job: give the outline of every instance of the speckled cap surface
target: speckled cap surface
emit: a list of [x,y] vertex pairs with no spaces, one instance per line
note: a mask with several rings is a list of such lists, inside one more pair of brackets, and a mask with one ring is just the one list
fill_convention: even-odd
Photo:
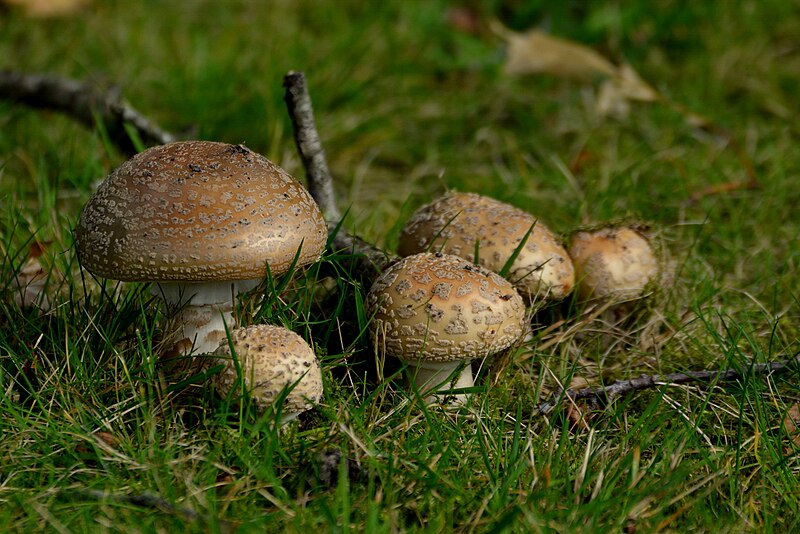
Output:
[[[298,413],[309,409],[322,398],[323,390],[321,371],[317,358],[310,346],[297,334],[283,327],[270,325],[252,325],[247,327],[233,329],[230,334],[232,343],[242,371],[243,379],[253,401],[261,410],[272,404],[285,387],[297,384],[287,395],[284,406],[284,414]],[[214,355],[226,357],[220,361],[226,366],[222,371],[214,376],[215,385],[222,396],[226,396],[237,382],[238,376],[227,339],[220,344]]]
[[265,276],[267,262],[273,275],[286,272],[302,243],[298,266],[312,263],[319,258],[327,239],[326,226],[319,208],[306,190],[285,171],[262,156],[241,145],[202,141],[184,141],[153,147],[135,156],[116,169],[101,185],[85,206],[75,230],[76,247],[81,265],[97,276],[126,281],[197,281],[259,279]]
[[509,270],[508,277],[522,294],[531,300],[538,299],[558,300],[568,295],[574,287],[574,268],[567,252],[554,233],[532,215],[515,207],[492,198],[472,193],[450,193],[420,208],[409,219],[401,232],[397,253],[404,256],[425,251],[453,254],[475,262],[476,241],[478,246],[478,264],[499,273],[533,225],[533,229]]
[[658,259],[648,240],[633,229],[622,227],[611,227],[592,231],[579,231],[573,235],[570,243],[569,252],[573,259],[577,273],[579,293],[582,299],[599,298],[627,299],[641,296],[649,284],[658,280],[660,271]]
[[427,361],[442,362],[482,358],[498,352],[510,346],[522,336],[525,313],[525,307],[521,297],[510,283],[498,275],[457,256],[442,254],[421,253],[404,258],[389,267],[373,284],[367,296],[369,315],[374,316],[370,325],[372,338],[379,352],[408,361]]

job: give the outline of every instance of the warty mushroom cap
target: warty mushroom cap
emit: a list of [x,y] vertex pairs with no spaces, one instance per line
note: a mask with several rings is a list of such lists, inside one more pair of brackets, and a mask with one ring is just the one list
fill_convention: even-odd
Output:
[[94,275],[124,281],[164,281],[199,282],[215,280],[263,279],[268,263],[272,275],[287,271],[302,244],[298,265],[312,263],[319,258],[327,240],[326,226],[319,208],[306,190],[285,171],[262,156],[241,145],[204,141],[182,141],[154,147],[140,153],[121,165],[103,182],[84,208],[75,231],[76,247],[81,264]]
[[651,283],[659,278],[659,262],[655,252],[647,239],[634,229],[622,226],[617,226],[590,231],[578,231],[571,238],[569,251],[576,269],[578,290],[581,299],[601,299],[606,298],[622,300],[640,297]]
[[398,251],[401,256],[427,251],[456,255],[475,262],[476,241],[478,246],[478,264],[499,273],[533,226],[532,230],[508,272],[508,276],[522,295],[529,299],[559,300],[568,295],[574,287],[574,270],[569,255],[554,233],[529,213],[495,199],[473,193],[450,193],[418,209],[409,219],[401,232]]
[[510,283],[495,273],[456,256],[444,254],[421,253],[401,259],[386,269],[371,286],[367,299],[369,314],[374,316],[370,325],[372,338],[378,350],[408,362],[432,361],[445,362],[483,358],[509,347],[522,336],[525,314],[525,307],[521,297]]
[[[245,388],[250,392],[251,398],[257,407],[262,410],[272,405],[285,388],[293,387],[286,396],[283,408],[284,420],[290,419],[300,413],[309,409],[322,398],[323,392],[321,372],[318,360],[309,344],[297,334],[283,327],[259,324],[233,329],[230,333],[230,340],[239,363]],[[223,370],[213,376],[213,381],[220,395],[226,396],[237,383],[238,373],[231,354],[229,342],[225,338],[214,353],[224,365]]]

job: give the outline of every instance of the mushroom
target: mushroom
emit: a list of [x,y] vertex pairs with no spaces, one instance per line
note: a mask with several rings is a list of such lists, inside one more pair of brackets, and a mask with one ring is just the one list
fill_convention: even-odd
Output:
[[286,392],[282,409],[282,422],[288,422],[310,408],[322,398],[323,390],[320,366],[314,352],[307,342],[297,334],[283,327],[259,324],[233,329],[230,333],[230,342],[226,338],[213,353],[224,366],[221,371],[213,376],[212,381],[220,395],[228,397],[236,385],[240,384],[239,379],[256,407],[262,411],[273,405]]
[[623,226],[613,226],[596,230],[578,231],[572,236],[569,249],[576,270],[579,295],[582,300],[597,299],[604,299],[612,301],[621,301],[638,298],[644,295],[648,288],[659,279],[659,261],[648,239],[634,228]]
[[[395,357],[407,363],[417,386],[422,391],[430,391],[445,382],[459,367],[463,368],[454,385],[457,389],[474,385],[469,360],[482,359],[506,349],[521,338],[524,329],[525,307],[521,297],[510,283],[497,274],[457,256],[445,254],[420,253],[406,257],[389,266],[373,283],[367,295],[368,312],[372,318],[370,332],[376,350],[388,356]],[[457,396],[455,400],[464,402],[465,396]]]
[[212,352],[225,336],[225,324],[231,320],[233,295],[256,287],[268,271],[273,275],[283,274],[294,264],[300,266],[318,261],[327,239],[327,229],[320,210],[307,191],[285,171],[262,156],[241,145],[202,141],[184,141],[153,147],[125,162],[102,183],[83,209],[75,231],[76,250],[81,265],[95,275],[116,280],[156,282],[153,292],[162,296],[181,327],[181,339],[176,345],[177,352]]
[[424,251],[440,252],[460,256],[495,272],[502,272],[506,264],[518,250],[517,255],[507,272],[507,276],[523,296],[531,302],[563,299],[572,291],[574,284],[574,269],[568,254],[554,233],[529,213],[492,198],[472,193],[451,193],[417,210],[407,222],[401,232],[398,253],[403,256]]

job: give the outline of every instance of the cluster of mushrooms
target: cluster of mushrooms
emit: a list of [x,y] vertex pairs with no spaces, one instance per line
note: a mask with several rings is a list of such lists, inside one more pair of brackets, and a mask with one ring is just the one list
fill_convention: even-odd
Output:
[[[319,260],[329,237],[323,214],[309,193],[281,168],[244,146],[204,141],[183,141],[149,148],[121,165],[105,180],[85,206],[75,230],[75,245],[81,265],[96,276],[123,281],[153,282],[152,291],[161,296],[170,315],[179,326],[173,351],[193,358],[202,354],[223,367],[212,379],[217,391],[225,397],[244,387],[258,408],[265,408],[282,398],[284,421],[317,404],[323,395],[320,366],[312,348],[299,335],[279,325],[232,326],[235,295],[256,287],[267,275],[276,276]],[[648,240],[633,228],[615,227],[574,233],[567,250],[554,233],[532,215],[502,202],[472,193],[451,193],[417,210],[402,230],[398,253],[403,257],[384,268],[366,295],[372,340],[377,353],[405,361],[418,390],[433,400],[444,385],[450,391],[473,386],[470,360],[483,360],[520,342],[528,332],[531,312],[569,296],[577,284],[579,299],[636,299],[659,278],[659,264]],[[461,401],[463,394],[448,398]]]

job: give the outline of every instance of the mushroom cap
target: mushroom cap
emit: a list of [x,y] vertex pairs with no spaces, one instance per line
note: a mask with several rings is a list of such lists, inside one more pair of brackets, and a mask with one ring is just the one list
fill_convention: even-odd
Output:
[[[284,413],[288,415],[303,412],[321,399],[323,392],[321,372],[318,360],[311,347],[297,334],[283,327],[259,324],[233,329],[229,334],[240,366],[245,387],[249,391],[253,401],[259,409],[264,409],[273,404],[284,388],[294,386],[285,398]],[[213,354],[223,358],[224,369],[213,377],[214,384],[221,395],[226,396],[237,383],[238,376],[235,363],[232,358],[229,343],[225,338]]]
[[327,240],[327,229],[319,208],[306,190],[285,171],[262,156],[241,145],[202,141],[184,141],[153,147],[138,154],[120,166],[103,182],[84,208],[75,231],[75,242],[81,264],[95,275],[123,281],[199,281],[255,279],[264,278],[267,263],[273,275],[287,271],[302,244],[297,265],[313,263],[319,258]]
[[578,283],[578,291],[581,299],[604,298],[623,300],[642,296],[648,285],[657,280],[659,276],[659,261],[648,240],[634,229],[622,226],[605,228],[591,231],[578,231],[572,236],[569,248],[569,252],[575,266]]
[[451,193],[423,206],[414,213],[401,231],[398,252],[403,256],[424,251],[440,252],[459,256],[475,262],[476,241],[478,248],[478,263],[489,270],[500,272],[533,225],[533,230],[511,266],[507,276],[523,296],[531,300],[537,299],[558,300],[568,295],[574,287],[574,269],[568,254],[554,233],[529,213],[492,198],[472,193]]
[[373,319],[370,325],[371,335],[376,347],[387,355],[411,362],[429,361],[442,362],[483,358],[507,348],[522,336],[525,316],[525,307],[521,297],[510,283],[495,273],[456,256],[444,254],[421,253],[403,258],[387,268],[373,284],[367,296],[367,307]]

